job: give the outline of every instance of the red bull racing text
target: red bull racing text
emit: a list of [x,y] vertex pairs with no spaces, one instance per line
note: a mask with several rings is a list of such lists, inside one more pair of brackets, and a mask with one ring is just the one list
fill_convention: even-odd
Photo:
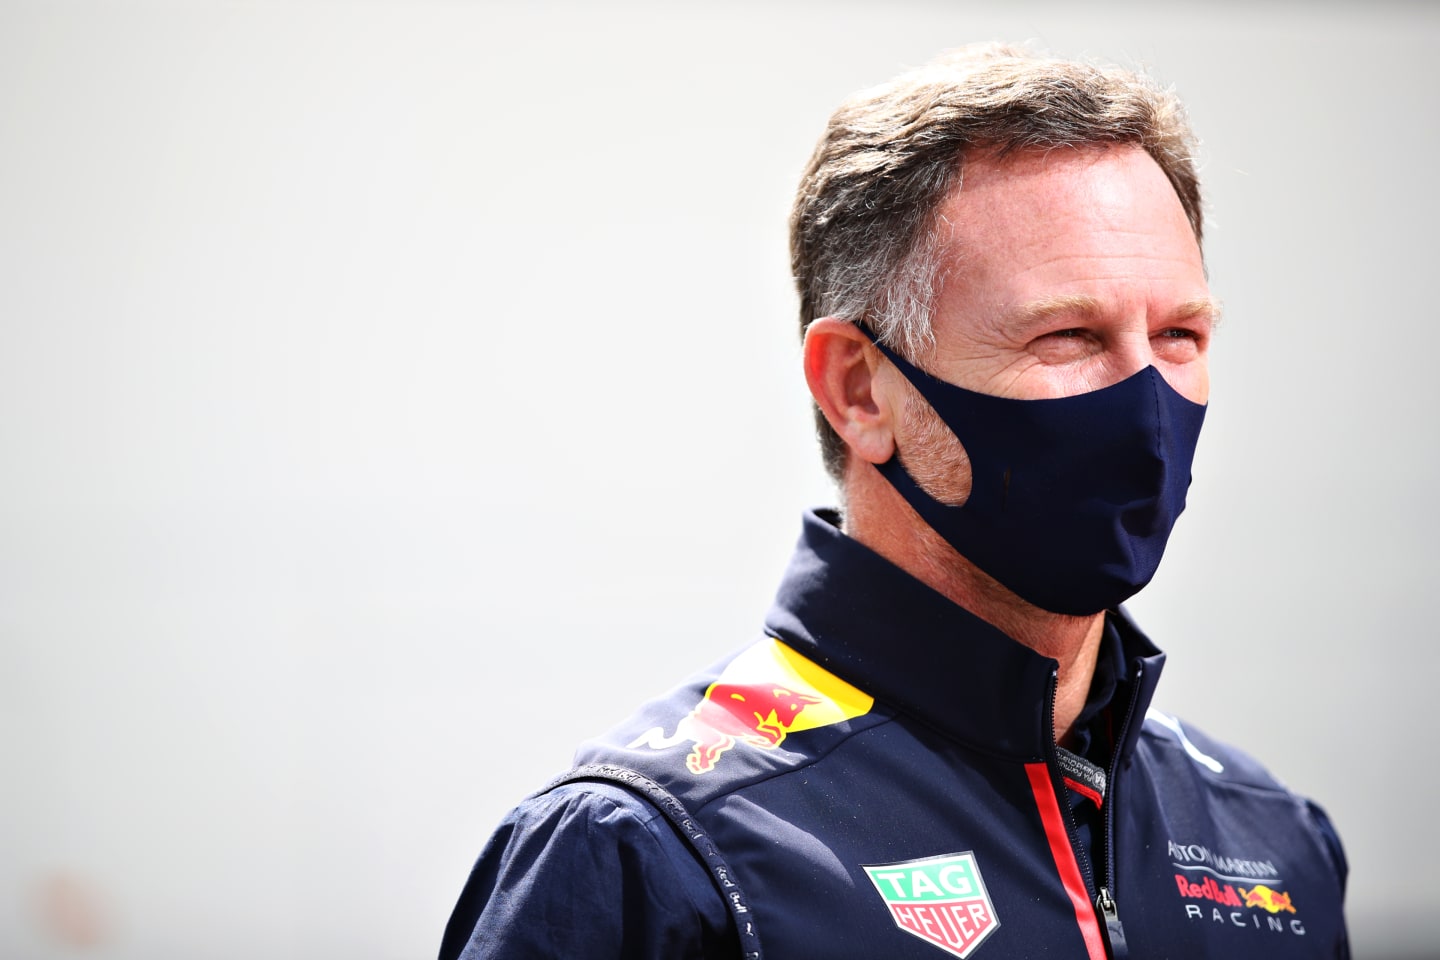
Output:
[[[1304,936],[1305,929],[1289,892],[1256,881],[1264,879],[1279,883],[1279,871],[1273,861],[1226,857],[1213,854],[1207,846],[1193,844],[1178,844],[1172,841],[1168,846],[1172,864],[1177,870],[1174,876],[1179,895],[1187,901],[1184,905],[1187,919],[1226,924],[1234,927]],[[1234,873],[1221,873],[1221,868]],[[1280,917],[1283,912],[1293,916]]]

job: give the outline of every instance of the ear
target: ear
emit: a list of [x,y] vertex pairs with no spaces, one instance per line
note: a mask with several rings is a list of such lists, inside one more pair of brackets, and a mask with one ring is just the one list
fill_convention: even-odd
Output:
[[852,454],[874,464],[884,463],[892,456],[895,447],[893,425],[898,419],[891,395],[880,387],[883,377],[876,378],[883,358],[865,333],[852,323],[832,317],[815,319],[807,328],[803,348],[805,377],[815,402],[831,426],[847,444]]

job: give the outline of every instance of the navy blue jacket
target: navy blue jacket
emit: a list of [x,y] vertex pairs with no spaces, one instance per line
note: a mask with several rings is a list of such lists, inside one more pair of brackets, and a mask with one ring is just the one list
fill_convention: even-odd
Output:
[[[759,642],[641,710],[609,735],[581,747],[576,762],[617,764],[645,775],[676,797],[718,849],[743,896],[743,923],[755,926],[768,958],[1064,957],[1219,958],[1349,957],[1341,904],[1347,869],[1337,836],[1320,808],[1288,791],[1250,758],[1148,707],[1165,657],[1121,613],[1111,613],[1095,685],[1070,750],[1057,748],[1052,731],[1057,664],[998,632],[837,530],[830,515],[811,514]],[[457,957],[674,958],[741,956],[736,924],[711,872],[656,806],[629,789],[609,783],[573,783],[533,796],[508,815],[480,856],[446,930],[440,960]]]

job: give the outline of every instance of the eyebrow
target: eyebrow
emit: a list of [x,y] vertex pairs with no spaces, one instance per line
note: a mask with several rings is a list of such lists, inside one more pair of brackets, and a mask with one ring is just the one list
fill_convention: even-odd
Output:
[[1220,301],[1210,298],[1198,298],[1184,303],[1172,314],[1172,318],[1178,320],[1191,319],[1196,317],[1207,316],[1212,325],[1219,325],[1223,315],[1223,307]]
[[1063,314],[1077,314],[1087,318],[1094,317],[1101,312],[1099,302],[1096,298],[1084,295],[1057,295],[1029,302],[1010,313],[1010,320],[1027,327],[1038,324],[1055,316]]
[[[1010,313],[1008,319],[1013,323],[1025,326],[1037,325],[1055,316],[1066,314],[1073,314],[1092,319],[1102,313],[1101,303],[1095,298],[1085,295],[1058,295],[1043,298],[1027,303]],[[1182,321],[1207,316],[1212,324],[1218,324],[1222,315],[1222,307],[1219,301],[1209,298],[1198,298],[1183,302],[1166,317],[1170,321]]]

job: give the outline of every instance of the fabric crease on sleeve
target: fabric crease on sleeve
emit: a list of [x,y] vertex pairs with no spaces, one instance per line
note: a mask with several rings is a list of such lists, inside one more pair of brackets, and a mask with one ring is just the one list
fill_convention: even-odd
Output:
[[738,943],[725,905],[705,869],[667,820],[644,800],[609,784],[570,784],[524,802],[507,816],[482,852],[454,910],[442,944],[440,960],[518,957],[551,957],[572,960],[668,960],[739,955]]

